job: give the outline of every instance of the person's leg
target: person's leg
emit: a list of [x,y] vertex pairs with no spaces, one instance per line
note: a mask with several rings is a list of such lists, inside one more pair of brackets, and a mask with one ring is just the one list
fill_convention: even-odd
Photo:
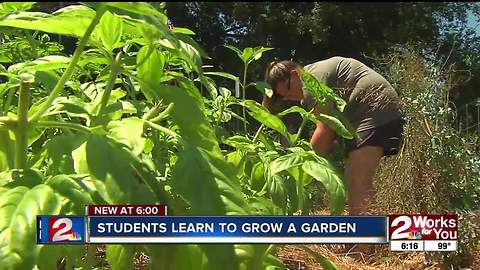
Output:
[[349,153],[345,170],[345,175],[348,187],[348,206],[349,214],[352,215],[366,214],[368,204],[373,196],[372,181],[377,167],[383,154],[383,148],[378,146],[364,146]]

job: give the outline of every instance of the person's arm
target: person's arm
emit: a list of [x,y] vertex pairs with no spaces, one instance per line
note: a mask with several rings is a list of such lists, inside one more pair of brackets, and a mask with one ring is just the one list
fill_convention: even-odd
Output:
[[324,156],[326,156],[330,154],[332,147],[333,142],[336,138],[336,134],[334,130],[333,130],[325,124],[319,121],[317,121],[316,126],[316,128],[311,138],[310,142],[315,152]]

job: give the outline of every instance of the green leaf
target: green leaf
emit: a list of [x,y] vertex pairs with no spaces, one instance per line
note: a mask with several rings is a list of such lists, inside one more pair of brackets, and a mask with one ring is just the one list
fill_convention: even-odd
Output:
[[253,165],[251,174],[250,179],[250,185],[253,190],[260,191],[264,185],[266,180],[265,177],[265,168],[263,162],[258,162]]
[[353,134],[349,131],[341,121],[333,116],[331,116],[324,114],[319,114],[315,117],[323,123],[327,125],[332,129],[340,136],[347,139],[352,139],[354,138]]
[[37,265],[39,269],[44,270],[57,269],[57,264],[61,258],[65,258],[66,262],[66,269],[72,268],[76,265],[78,265],[84,255],[85,250],[84,245],[42,245],[40,253],[38,257]]
[[232,74],[224,72],[205,72],[202,74],[207,75],[213,75],[222,77],[235,81],[239,81],[239,78],[236,76]]
[[36,243],[36,215],[56,215],[60,212],[61,204],[57,196],[49,186],[42,184],[31,189],[24,187],[18,187],[10,190],[0,195],[0,262],[2,262],[2,268],[9,269],[32,269],[35,264],[40,248]]
[[270,172],[272,175],[296,166],[298,166],[302,164],[304,160],[301,154],[297,153],[293,152],[295,153],[291,153],[281,156],[270,163],[269,168],[270,168]]
[[8,188],[12,188],[20,186],[24,186],[30,188],[32,188],[42,183],[43,179],[42,175],[38,172],[32,169],[28,169],[24,170],[13,170],[11,171],[11,175],[12,181],[4,186],[4,187]]
[[288,169],[287,170],[292,177],[298,182],[300,181],[306,186],[311,183],[311,181],[314,179],[309,175],[307,174],[302,172],[302,170],[300,166],[295,166],[297,167],[292,167]]
[[178,27],[174,27],[172,30],[172,32],[181,34],[190,35],[195,35],[195,33],[191,30],[187,28]]
[[14,166],[14,154],[15,148],[14,150],[15,139],[13,133],[14,132],[10,132],[7,130],[0,130],[0,171],[3,171],[9,168],[13,168]]
[[282,117],[288,114],[293,113],[299,113],[302,117],[302,119],[305,119],[314,123],[317,121],[314,114],[306,111],[306,110],[301,107],[295,106],[293,106],[277,114],[278,116]]
[[[191,214],[196,215],[221,215],[230,214],[238,215],[247,214],[248,207],[243,199],[242,192],[234,171],[228,163],[221,157],[216,156],[203,149],[198,147],[186,146],[184,150],[180,153],[172,172],[173,186],[174,190],[181,196],[188,201],[191,207]],[[236,270],[236,266],[233,245],[202,245],[201,247],[207,254],[209,265],[209,269],[224,269],[225,265],[232,265]]]
[[326,159],[317,156],[315,160],[308,160],[303,162],[302,168],[304,171],[318,181],[322,183],[326,190],[329,195],[330,201],[330,206],[332,214],[340,214],[344,210],[346,198],[346,193],[344,184],[338,173],[334,170]]
[[139,2],[105,2],[104,4],[111,13],[117,14],[121,16],[129,16],[133,18],[139,18],[146,17],[153,18],[162,23],[166,27],[168,19],[166,15],[160,11],[154,8],[151,4],[143,2],[137,3]]
[[123,270],[134,269],[134,262],[133,258],[135,254],[135,245],[106,245],[106,256],[112,270]]
[[8,14],[0,19],[0,26],[7,26],[11,27],[41,31],[56,34],[82,37],[95,15],[95,11],[87,7],[78,5],[72,5],[58,10],[50,14],[38,12],[21,12]]
[[86,142],[86,162],[88,166],[88,170],[94,178],[101,181],[107,187],[106,194],[103,194],[104,199],[110,203],[132,203],[134,200],[133,195],[131,191],[139,184],[136,175],[131,166],[129,156],[121,145],[112,140],[100,135],[92,134]]
[[239,58],[243,60],[242,55],[244,53],[237,48],[233,46],[229,45],[225,45],[223,46],[231,50],[237,54]]
[[180,130],[180,134],[183,139],[194,146],[198,146],[210,151],[220,154],[220,149],[218,145],[214,130],[208,121],[204,113],[205,109],[202,98],[199,95],[199,90],[190,85],[186,85],[182,88],[166,85],[159,85],[158,98],[164,99],[167,102],[173,102],[174,106],[171,115],[178,126]]
[[312,74],[307,71],[302,69],[301,72],[302,79],[306,87],[315,97],[317,101],[321,104],[325,105],[326,101],[331,101],[335,102],[337,107],[339,111],[343,112],[344,108],[346,105],[346,101],[339,96],[329,87],[325,84],[317,80]]
[[57,245],[44,245],[41,249],[38,259],[38,265],[39,269],[43,270],[52,269],[56,269],[57,267],[58,260],[62,257],[66,255],[65,248],[65,246]]
[[252,83],[252,85],[260,92],[264,95],[269,96],[267,97],[272,97],[273,93],[273,90],[272,90],[270,85],[265,82],[261,81],[257,82]]
[[247,100],[240,104],[247,108],[250,115],[255,119],[266,126],[270,128],[275,130],[284,136],[289,137],[286,126],[281,119],[276,116],[271,114],[262,106],[256,102],[252,100]]
[[52,162],[49,167],[49,171],[62,173],[66,173],[71,174],[75,172],[73,161],[72,151],[77,148],[85,142],[86,136],[82,134],[77,135],[58,135],[48,140],[45,145],[48,155]]
[[324,256],[316,252],[315,252],[306,246],[305,245],[301,245],[299,246],[312,256],[314,257],[317,262],[319,262],[324,270],[341,270],[334,262],[328,259]]
[[37,2],[2,2],[4,3],[0,3],[0,14],[10,12],[19,11],[23,11],[31,9]]
[[74,180],[68,176],[64,175],[56,175],[48,180],[44,183],[48,185],[59,194],[71,201],[74,205],[73,210],[75,215],[85,215],[85,206],[88,205],[94,204],[93,200],[87,192]]
[[59,78],[58,74],[52,71],[36,71],[35,74],[35,83],[42,85],[47,89],[48,93],[50,93],[51,92],[58,81],[60,77]]
[[255,146],[252,141],[252,140],[244,136],[236,135],[234,135],[224,140],[223,143],[236,148],[243,151],[253,151],[255,150]]
[[[206,257],[199,245],[178,245],[175,255],[175,265],[170,269],[180,270],[201,269],[205,270],[208,269],[208,262]],[[189,260],[185,260],[186,257]]]
[[242,196],[242,192],[234,171],[232,167],[222,158],[214,155],[198,147],[186,146],[184,150],[179,153],[177,162],[173,168],[172,177],[175,181],[172,184],[175,190],[191,204],[193,214],[199,215],[246,214],[246,206]]
[[68,57],[57,55],[48,55],[50,56],[45,56],[34,60],[30,62],[20,63],[15,64],[9,67],[7,71],[14,73],[19,73],[29,71],[29,72],[36,71],[42,71],[53,70],[67,67],[71,59]]
[[282,209],[285,210],[287,202],[287,195],[285,183],[284,178],[279,175],[275,174],[277,175],[273,175],[270,179],[269,186],[269,193],[271,197],[273,202]]
[[140,80],[141,89],[148,99],[152,99],[155,95],[154,93],[151,93],[153,87],[154,88],[159,84],[160,84],[163,73],[163,69],[165,64],[165,58],[163,54],[155,48],[151,46],[143,46],[139,51],[137,55],[137,69],[138,77]]
[[199,80],[202,84],[202,85],[206,87],[209,92],[212,99],[215,99],[217,97],[218,93],[214,80],[208,77],[202,75],[196,80]]
[[249,47],[246,48],[245,47],[241,55],[241,59],[242,59],[244,63],[250,63],[254,55],[254,53],[253,48]]
[[267,51],[273,50],[275,48],[263,47],[259,46],[261,47],[256,47],[252,50],[254,50],[253,57],[252,61],[253,60],[257,60],[261,58],[263,53]]
[[107,128],[110,136],[117,140],[117,141],[126,145],[135,155],[139,155],[142,153],[145,143],[145,139],[146,138],[142,137],[143,133],[143,128],[144,124],[143,120],[136,117],[132,117],[128,118],[125,118],[118,121],[112,121],[108,123]]
[[103,15],[100,21],[99,26],[99,31],[101,40],[103,45],[108,51],[112,52],[112,50],[121,46],[120,42],[123,32],[123,23],[122,18],[114,15],[108,11],[103,14]]

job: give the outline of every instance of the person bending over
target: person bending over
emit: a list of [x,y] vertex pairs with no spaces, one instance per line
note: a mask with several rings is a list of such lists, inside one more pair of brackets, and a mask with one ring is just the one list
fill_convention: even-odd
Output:
[[[343,112],[350,126],[355,129],[358,135],[358,139],[347,140],[346,144],[347,152],[347,160],[345,170],[345,174],[348,190],[348,210],[350,215],[366,214],[368,205],[373,197],[372,181],[382,156],[388,156],[397,154],[402,140],[403,124],[402,114],[399,104],[400,99],[396,91],[385,78],[364,64],[352,58],[334,57],[307,65],[303,68],[309,72],[321,82],[325,84],[346,101],[346,105]],[[331,112],[337,109],[333,103],[322,106],[316,103],[314,96],[306,89],[301,77],[300,70],[301,66],[292,61],[276,61],[270,63],[266,71],[265,80],[271,86],[273,93],[272,97],[264,96],[263,105],[273,113],[281,102],[286,100],[298,102],[307,109],[314,109],[314,114]],[[331,152],[332,144],[336,138],[336,132],[318,120],[310,142],[316,153],[326,156]]]

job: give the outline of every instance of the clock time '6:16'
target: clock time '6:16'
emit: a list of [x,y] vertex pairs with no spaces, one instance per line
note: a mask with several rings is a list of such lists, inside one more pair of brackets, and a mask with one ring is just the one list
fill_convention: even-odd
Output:
[[402,243],[401,246],[401,248],[405,250],[406,249],[414,249],[414,250],[418,249],[418,243]]

